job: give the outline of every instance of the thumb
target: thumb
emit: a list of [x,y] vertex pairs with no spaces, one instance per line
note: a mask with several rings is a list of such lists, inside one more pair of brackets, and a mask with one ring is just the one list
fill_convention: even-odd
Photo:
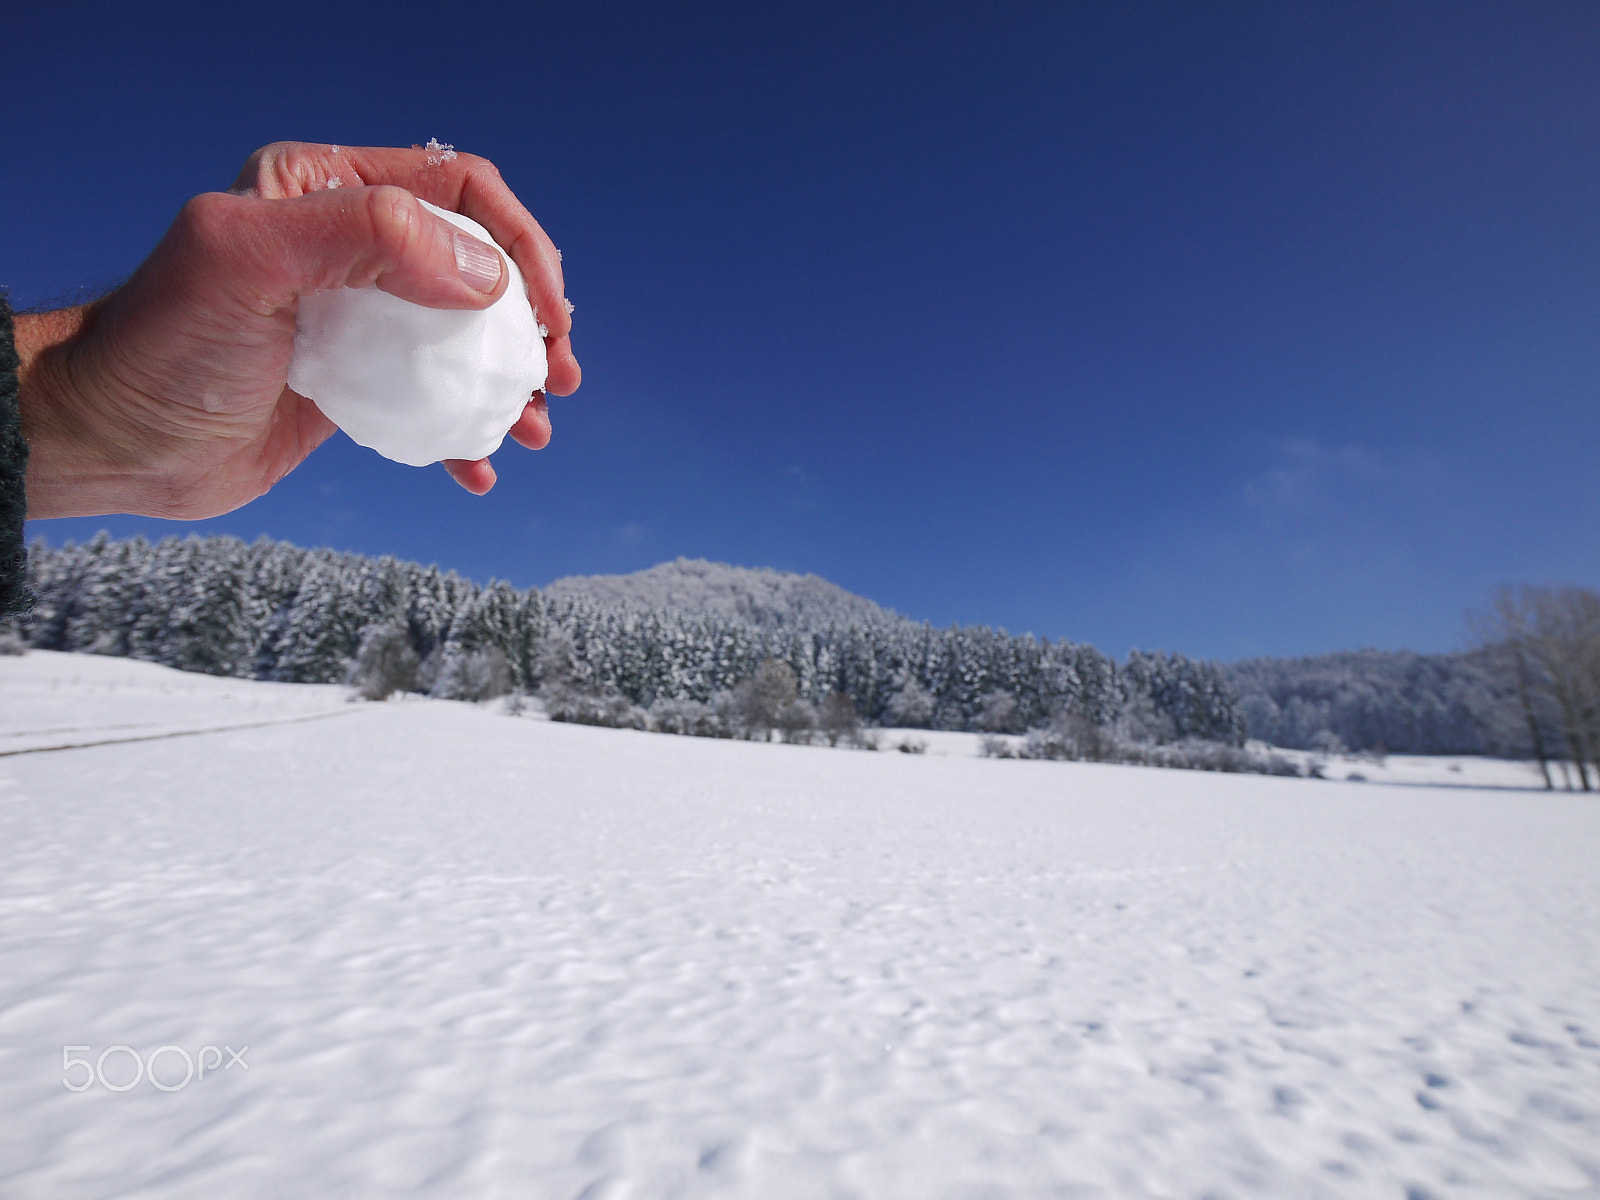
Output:
[[482,309],[503,294],[508,278],[499,250],[428,211],[418,199],[399,186],[382,186],[324,190],[288,199],[266,199],[211,192],[190,201],[179,220],[179,229],[201,240],[203,256],[273,308],[291,308],[300,296],[341,288],[374,286],[405,300],[441,309]]

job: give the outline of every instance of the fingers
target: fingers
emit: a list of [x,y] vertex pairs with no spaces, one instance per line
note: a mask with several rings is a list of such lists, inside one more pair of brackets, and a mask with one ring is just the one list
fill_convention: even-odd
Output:
[[509,436],[519,444],[531,450],[541,450],[549,443],[552,431],[545,396],[541,393],[535,393],[533,399],[525,408],[521,416],[508,432]]
[[333,187],[364,185],[368,181],[359,176],[354,164],[340,157],[343,148],[329,144],[278,142],[258,149],[246,162],[229,190],[234,194],[270,199],[288,198]]
[[380,148],[335,146],[330,144],[281,142],[264,147],[251,156],[234,185],[234,193],[269,199],[294,197],[325,189],[337,178],[339,188],[393,184],[439,206],[462,213],[483,225],[518,265],[528,283],[531,300],[553,340],[564,337],[571,329],[559,252],[539,224],[514,195],[490,160],[444,147]]
[[[461,213],[482,224],[518,266],[528,284],[530,302],[547,331],[548,393],[570,395],[581,383],[581,370],[570,346],[571,321],[559,251],[488,160],[435,145],[398,149],[286,142],[265,146],[250,157],[228,197],[197,198],[220,207],[223,200],[284,210],[249,214],[256,223],[248,248],[256,266],[277,265],[268,294],[282,307],[299,296],[342,286],[376,286],[404,299],[440,308],[480,308],[498,298],[507,286],[498,253],[425,211],[415,198]],[[538,393],[509,432],[513,440],[530,449],[544,448],[552,436],[544,395]],[[480,496],[494,487],[496,475],[488,460],[449,460],[444,465],[454,481]]]
[[573,354],[568,336],[550,339],[547,343],[548,372],[545,389],[547,393],[562,396],[570,395],[580,386],[582,374],[581,369]]
[[443,465],[453,480],[474,495],[484,495],[493,487],[497,479],[496,474],[488,459],[478,460],[443,460]]
[[407,300],[439,309],[482,309],[505,290],[508,278],[498,251],[428,212],[411,194],[395,186],[322,191],[279,202],[214,192],[194,199],[186,206],[173,230],[179,239],[197,242],[196,267],[220,272],[247,302],[277,310],[290,308],[300,296],[345,287],[376,287]]
[[[547,408],[542,393],[535,393],[533,400],[526,406],[522,415],[507,433],[516,441],[530,450],[543,449],[550,441],[551,429]],[[497,475],[489,459],[477,460],[443,460],[443,465],[452,479],[462,487],[475,495],[485,495],[497,483]]]
[[484,225],[513,258],[527,281],[530,299],[553,340],[568,335],[572,326],[560,256],[552,241],[504,182],[496,168],[486,160],[462,156],[467,165],[460,179],[460,188],[454,204],[435,202],[463,213]]

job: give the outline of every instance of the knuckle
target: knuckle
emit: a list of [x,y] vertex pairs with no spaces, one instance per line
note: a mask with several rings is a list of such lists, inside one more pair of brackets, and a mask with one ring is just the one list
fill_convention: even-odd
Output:
[[174,224],[174,230],[182,239],[210,247],[215,247],[223,242],[230,211],[234,206],[236,198],[226,194],[210,192],[195,196],[183,205]]
[[380,257],[391,262],[399,262],[415,245],[420,234],[419,206],[414,197],[403,188],[393,185],[380,185],[367,190],[365,194],[365,217],[370,229],[374,246]]
[[276,195],[296,195],[312,189],[316,175],[313,148],[306,144],[294,142],[275,143],[271,154],[264,160],[263,183],[270,182]]
[[459,154],[459,158],[465,169],[465,174],[471,176],[484,177],[489,180],[496,181],[501,180],[501,173],[497,166],[490,160],[480,156],[468,154]]
[[275,142],[259,149],[252,159],[258,179],[278,178],[282,176],[285,166],[295,147],[295,143],[287,142]]
[[237,191],[247,188],[255,187],[259,181],[261,170],[261,165],[272,149],[270,145],[254,151],[243,163],[233,185],[233,190]]
[[301,194],[318,186],[319,173],[317,169],[319,148],[315,144],[293,141],[279,141],[261,147],[250,157],[240,175],[240,185],[247,183],[259,194],[274,198]]

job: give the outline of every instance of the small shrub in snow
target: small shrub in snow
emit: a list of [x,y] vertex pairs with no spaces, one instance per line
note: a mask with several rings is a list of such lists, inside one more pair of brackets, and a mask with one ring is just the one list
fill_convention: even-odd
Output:
[[1347,747],[1341,738],[1331,730],[1323,729],[1313,735],[1310,748],[1320,755],[1328,757],[1340,756],[1347,753]]
[[605,694],[584,690],[565,683],[547,683],[539,693],[551,721],[617,728],[644,730],[650,728],[649,714],[619,694]]
[[995,734],[1020,731],[1018,719],[1019,706],[1014,696],[1006,690],[995,690],[983,695],[978,722],[983,729]]
[[937,699],[922,686],[915,676],[907,669],[900,672],[894,680],[895,690],[888,703],[888,715],[895,724],[910,727],[925,727],[933,715]]
[[817,720],[815,708],[806,701],[797,699],[794,703],[786,706],[779,714],[779,728],[784,742],[791,744],[810,744],[815,730]]
[[1263,767],[1260,773],[1273,776],[1294,777],[1300,776],[1301,772],[1297,764],[1279,755],[1271,755],[1263,760]]
[[999,734],[984,734],[980,743],[980,753],[982,757],[1006,759],[1018,757],[1010,739]]
[[475,701],[488,700],[505,694],[510,690],[511,674],[507,655],[497,647],[489,646],[484,649],[444,654],[428,692],[436,698]]
[[848,744],[855,748],[874,752],[880,750],[880,732],[876,729],[863,726],[855,730],[848,738]]
[[835,692],[826,697],[816,714],[816,725],[829,746],[836,746],[841,739],[849,741],[860,728],[860,721],[854,701],[847,695],[841,692]]
[[649,708],[650,725],[659,732],[678,735],[719,738],[733,737],[733,732],[724,717],[715,706],[688,699],[661,698]]
[[815,728],[830,746],[842,745],[858,749],[877,750],[879,746],[878,732],[863,725],[853,700],[846,693],[836,692],[826,697],[815,713]]
[[921,755],[926,752],[928,745],[925,739],[906,737],[897,744],[896,748],[900,753]]
[[1110,761],[1118,759],[1119,741],[1113,731],[1075,713],[1059,714],[1046,728],[1029,730],[1024,746],[1017,753],[1018,758],[1078,761]]
[[1014,748],[1008,740],[991,734],[983,739],[981,751],[986,757],[1012,757],[1041,760],[1103,762],[1180,769],[1293,776],[1302,774],[1295,762],[1276,754],[1263,754],[1226,742],[1192,738],[1166,743],[1130,739],[1075,714],[1061,714],[1046,728],[1031,730],[1021,748]]
[[361,698],[371,701],[382,701],[394,692],[408,690],[414,687],[419,661],[405,630],[399,623],[390,621],[370,625],[362,633],[357,653],[350,667],[347,680]]
[[773,732],[778,732],[786,742],[808,742],[817,717],[811,706],[800,698],[793,669],[786,663],[770,657],[759,665],[754,676],[740,683],[731,692],[729,706],[731,723],[740,736],[753,739],[771,740]]

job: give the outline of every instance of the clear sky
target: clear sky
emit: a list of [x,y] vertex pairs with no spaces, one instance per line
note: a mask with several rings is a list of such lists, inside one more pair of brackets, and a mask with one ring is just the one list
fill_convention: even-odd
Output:
[[749,4],[237,5],[12,5],[5,19],[10,148],[0,169],[0,279],[20,306],[113,282],[134,268],[190,194],[225,187],[251,149],[278,138],[402,146],[435,137],[492,158],[564,252],[584,388],[551,406],[556,438],[546,452],[500,451],[498,488],[481,501],[456,490],[441,470],[398,467],[338,436],[263,501],[197,526],[134,518],[36,523],[52,542],[93,533],[219,531],[412,558],[525,586],[576,573],[629,571],[680,555],[818,573],[912,616],[1085,640],[1117,655],[1136,645],[1226,658],[1363,646],[1451,649],[1462,640],[1461,614],[1498,582],[1600,582],[1600,11],[1593,3]]

